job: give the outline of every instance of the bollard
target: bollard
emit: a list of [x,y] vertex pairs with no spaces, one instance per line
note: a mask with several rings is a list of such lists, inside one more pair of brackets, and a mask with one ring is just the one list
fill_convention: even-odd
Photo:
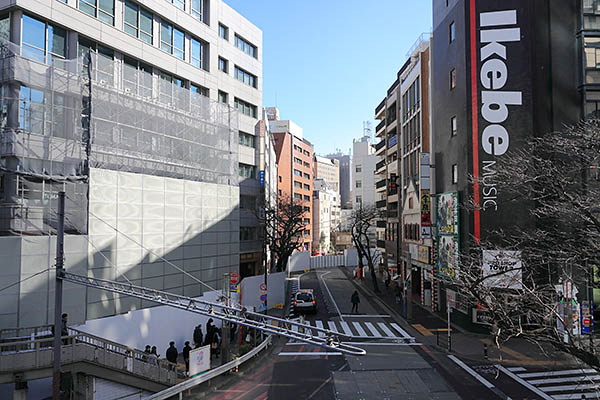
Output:
[[483,345],[484,358],[487,360],[488,358],[488,345],[486,344]]

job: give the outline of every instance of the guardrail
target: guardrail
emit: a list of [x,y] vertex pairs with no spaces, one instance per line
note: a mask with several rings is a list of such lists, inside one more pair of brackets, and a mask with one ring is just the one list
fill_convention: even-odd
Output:
[[219,367],[213,369],[201,375],[196,376],[162,391],[145,398],[143,400],[165,400],[177,395],[179,395],[180,400],[183,398],[183,392],[216,377],[237,367],[250,359],[256,355],[271,344],[272,336],[268,336],[262,343],[252,350],[241,357]]

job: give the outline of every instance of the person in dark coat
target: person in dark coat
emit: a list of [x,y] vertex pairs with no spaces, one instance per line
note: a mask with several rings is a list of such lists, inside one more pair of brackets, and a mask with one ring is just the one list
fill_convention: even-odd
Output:
[[204,334],[203,336],[202,327],[200,323],[199,325],[195,327],[193,334],[193,339],[195,346],[195,348],[202,346],[203,342]]
[[166,357],[169,362],[173,363],[177,363],[178,352],[175,346],[175,342],[171,340],[170,345],[166,352]]
[[360,298],[358,292],[355,290],[351,297],[352,307],[352,311],[350,312],[354,313],[356,309],[356,313],[358,313],[358,306],[360,302]]
[[210,345],[212,344],[214,329],[215,328],[212,324],[213,320],[211,317],[207,322],[206,327],[206,334],[205,338],[204,345]]
[[190,352],[192,349],[190,346],[190,342],[188,341],[185,342],[185,346],[183,349],[183,356],[186,367],[186,374],[189,375],[189,366],[190,356]]

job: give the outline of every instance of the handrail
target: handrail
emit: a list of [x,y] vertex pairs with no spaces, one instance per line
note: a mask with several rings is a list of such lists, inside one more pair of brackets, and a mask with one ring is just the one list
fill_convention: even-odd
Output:
[[265,348],[271,343],[272,337],[270,334],[262,343],[252,350],[244,355],[221,366],[208,371],[208,372],[193,377],[181,383],[147,397],[143,400],[164,400],[176,395],[179,394],[180,400],[183,392],[216,377],[237,367],[248,360],[253,357]]

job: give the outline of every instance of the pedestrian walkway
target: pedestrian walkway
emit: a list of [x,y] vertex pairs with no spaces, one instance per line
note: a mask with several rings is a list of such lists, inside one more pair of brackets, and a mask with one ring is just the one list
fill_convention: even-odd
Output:
[[583,395],[588,399],[600,399],[600,376],[595,369],[585,369],[581,368],[577,369],[545,370],[527,369],[523,367],[513,367],[505,368],[501,367],[501,371],[522,385],[539,395],[542,399],[551,400],[560,400],[581,399]]
[[[396,323],[392,322],[362,321],[327,321],[317,320],[315,321],[307,321],[312,326],[323,329],[327,329],[355,339],[380,339],[399,340],[412,343],[416,340],[411,336]],[[319,334],[324,336],[324,333]]]

